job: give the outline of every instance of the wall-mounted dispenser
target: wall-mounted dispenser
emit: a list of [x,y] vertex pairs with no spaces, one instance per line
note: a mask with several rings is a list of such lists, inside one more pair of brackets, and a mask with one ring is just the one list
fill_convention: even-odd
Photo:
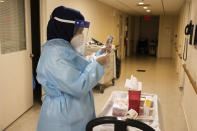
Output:
[[185,28],[185,35],[190,35],[189,44],[192,45],[193,34],[193,30],[194,26],[192,23],[192,19],[188,25],[187,23],[187,26]]
[[197,46],[197,25],[196,25],[194,38],[194,45]]
[[184,48],[183,53],[182,59],[185,61],[187,60],[188,48],[188,38],[185,38]]

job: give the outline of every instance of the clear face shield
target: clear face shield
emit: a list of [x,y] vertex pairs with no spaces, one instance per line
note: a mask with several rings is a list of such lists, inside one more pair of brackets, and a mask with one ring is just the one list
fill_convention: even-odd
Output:
[[84,43],[87,43],[88,41],[88,35],[90,22],[86,21],[79,20],[75,21],[74,36],[73,37],[77,36],[78,35],[83,35],[84,39]]
[[61,19],[57,17],[54,17],[54,19],[60,22],[69,23],[74,24],[74,32],[73,37],[70,43],[71,43],[72,47],[79,53],[83,55],[84,53],[84,47],[86,42],[87,44],[88,40],[88,35],[90,22],[81,20],[76,20],[76,21]]

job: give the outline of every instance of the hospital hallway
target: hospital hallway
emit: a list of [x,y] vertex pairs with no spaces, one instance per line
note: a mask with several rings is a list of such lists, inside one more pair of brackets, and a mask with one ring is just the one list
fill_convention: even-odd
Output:
[[[187,131],[187,128],[183,112],[181,105],[181,92],[178,87],[177,82],[177,75],[175,69],[175,65],[172,59],[162,58],[158,58],[147,56],[139,57],[128,58],[122,61],[121,70],[121,75],[119,79],[115,81],[115,86],[108,87],[104,90],[104,94],[98,92],[95,88],[94,91],[96,114],[98,115],[112,92],[116,90],[127,91],[126,87],[124,89],[125,80],[131,76],[132,74],[137,77],[140,82],[141,80],[143,84],[143,88],[142,92],[157,94],[159,99],[158,104],[159,102],[159,117],[160,127],[162,131]],[[28,128],[28,131],[35,131],[36,129],[40,108],[40,104],[36,104],[34,107],[27,112],[10,126],[6,131],[26,131]],[[144,70],[147,72],[138,72],[135,70]]]
[[[197,131],[197,14],[197,0],[60,0],[0,0],[0,131],[60,131],[64,130],[75,131],[84,131],[87,124],[94,115],[93,105],[95,105],[96,118],[93,120],[99,120],[103,117],[110,116],[117,118],[119,122],[125,125],[129,125],[136,121],[148,128],[152,128],[156,131]],[[126,127],[118,123],[118,128],[122,131],[122,127]],[[105,126],[101,126],[104,130],[109,131]],[[91,89],[93,90],[94,100],[92,96]],[[44,108],[40,114],[42,104]],[[43,104],[42,100],[47,96]]]

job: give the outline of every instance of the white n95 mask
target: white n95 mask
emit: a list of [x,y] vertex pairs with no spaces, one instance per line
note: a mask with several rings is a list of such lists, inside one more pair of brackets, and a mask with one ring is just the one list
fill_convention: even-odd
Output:
[[83,34],[79,34],[77,35],[76,35],[72,38],[71,42],[70,42],[72,47],[79,53],[82,55],[84,55],[84,35]]

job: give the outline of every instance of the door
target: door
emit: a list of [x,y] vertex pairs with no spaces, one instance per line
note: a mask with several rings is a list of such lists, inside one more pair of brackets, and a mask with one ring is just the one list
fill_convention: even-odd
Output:
[[123,49],[122,44],[123,34],[122,30],[123,32],[123,17],[124,16],[120,15],[119,20],[119,47],[118,51],[119,49],[118,54],[118,56],[121,60],[122,56],[122,47]]
[[132,56],[135,54],[135,45],[134,41],[135,27],[135,17],[132,16],[130,17],[129,26],[130,24],[129,29],[129,35],[130,39],[129,42],[130,40],[129,46],[130,44],[129,50],[130,48],[130,52],[129,55]]
[[0,5],[0,119],[0,128],[4,129],[5,128],[20,116],[26,111],[33,105],[33,95],[32,74],[32,61],[30,57],[31,51],[31,43],[30,12],[30,0],[1,0]]

